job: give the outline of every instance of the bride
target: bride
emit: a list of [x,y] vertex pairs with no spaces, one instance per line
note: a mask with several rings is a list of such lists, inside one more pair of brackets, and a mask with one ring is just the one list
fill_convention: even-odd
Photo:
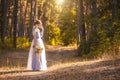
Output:
[[[43,32],[42,22],[40,20],[36,20],[34,23],[32,34],[33,34],[33,39],[29,53],[27,65],[27,69],[30,70],[35,70],[33,71],[40,70],[47,70],[47,64],[45,50],[43,42],[44,41],[40,38],[42,37],[40,29],[41,28]],[[36,46],[40,46],[42,48],[42,52],[39,54],[35,52],[35,48]]]

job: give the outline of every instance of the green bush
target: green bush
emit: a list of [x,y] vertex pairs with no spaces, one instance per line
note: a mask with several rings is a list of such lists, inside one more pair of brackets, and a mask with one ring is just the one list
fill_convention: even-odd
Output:
[[9,49],[13,47],[13,39],[8,37],[5,37],[4,40],[4,45],[0,40],[0,45],[1,43],[0,47],[4,49]]
[[29,42],[28,38],[24,37],[20,38],[22,37],[18,37],[17,40],[17,48],[25,49],[30,48],[31,42]]
[[[17,44],[16,42],[17,48],[24,49],[26,49],[30,47],[31,43],[32,42],[29,42],[28,38],[24,37],[20,38],[22,37],[18,37],[17,40]],[[4,45],[0,45],[0,47],[6,50],[7,49],[8,50],[13,49],[13,38],[5,37],[4,41],[5,39],[5,41]],[[3,44],[1,42],[0,40],[0,44]],[[2,51],[1,49],[0,52]]]
[[56,26],[55,23],[51,23],[48,27],[46,36],[47,40],[47,43],[54,46],[55,45],[57,45],[62,44],[60,35],[60,31],[59,27]]

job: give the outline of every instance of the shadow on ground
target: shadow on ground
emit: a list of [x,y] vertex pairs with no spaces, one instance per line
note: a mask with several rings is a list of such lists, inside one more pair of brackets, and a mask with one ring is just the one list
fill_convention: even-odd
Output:
[[[8,53],[6,54],[0,55],[0,63],[1,61],[0,68],[0,80],[119,80],[120,78],[120,59],[114,60],[103,60],[105,61],[100,60],[88,61],[84,61],[84,62],[80,60],[81,59],[76,57],[75,49],[71,48],[55,48],[55,47],[51,49],[46,49],[48,65],[48,70],[44,72],[45,71],[30,71],[26,70],[26,66],[27,62],[28,52],[19,53],[19,52]],[[5,67],[7,67],[7,69],[6,70],[2,69],[4,70],[1,69]],[[17,69],[18,70],[13,69],[15,66]]]
[[[25,71],[27,70],[16,71],[0,72],[1,76],[3,73],[4,75],[11,74],[16,74],[18,75],[11,76],[7,76],[7,80],[33,80],[33,79],[36,80],[119,80],[120,78],[120,60],[116,60],[114,64],[112,60],[106,60],[108,61],[92,62],[88,63],[90,62],[84,62],[83,66],[82,63],[76,62],[78,63],[74,63],[74,65],[70,64],[70,65],[63,68],[58,69],[54,70],[50,70],[48,68],[48,71],[44,72],[36,71],[32,72],[34,71]],[[2,78],[0,79],[4,79],[6,78]]]

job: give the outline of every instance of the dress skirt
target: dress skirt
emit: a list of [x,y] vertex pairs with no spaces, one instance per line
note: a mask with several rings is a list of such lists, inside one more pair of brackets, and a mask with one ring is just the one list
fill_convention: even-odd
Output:
[[38,40],[37,38],[36,45],[37,46],[41,46],[39,47],[43,48],[42,53],[40,54],[36,54],[33,47],[34,39],[32,42],[29,53],[27,65],[27,70],[47,70],[47,64],[46,57],[45,48],[43,42],[43,41],[40,37]]

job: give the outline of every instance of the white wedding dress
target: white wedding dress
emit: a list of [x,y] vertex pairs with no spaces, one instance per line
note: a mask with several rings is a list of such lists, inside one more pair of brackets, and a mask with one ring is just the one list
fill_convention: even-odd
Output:
[[43,40],[41,38],[40,31],[37,27],[34,31],[36,34],[36,45],[42,47],[43,49],[41,54],[36,54],[33,47],[34,39],[32,42],[29,53],[27,65],[27,69],[30,70],[47,70],[47,64],[46,57],[45,48],[43,42]]

